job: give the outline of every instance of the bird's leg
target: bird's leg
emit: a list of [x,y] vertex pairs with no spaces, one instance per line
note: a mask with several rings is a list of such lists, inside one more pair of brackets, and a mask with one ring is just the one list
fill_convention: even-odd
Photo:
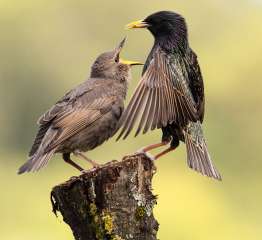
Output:
[[144,147],[140,149],[136,152],[137,154],[142,153],[146,155],[146,156],[152,160],[155,160],[155,157],[149,153],[147,152],[149,151],[159,147],[161,147],[168,144],[170,142],[168,141],[162,141],[162,142],[154,144],[149,145]]
[[81,171],[85,170],[77,164],[71,160],[70,155],[70,153],[63,153],[63,157],[64,161],[74,167],[80,171]]
[[74,155],[83,159],[87,161],[94,167],[98,167],[99,165],[99,164],[92,160],[88,158],[82,153],[78,151],[76,151],[75,150]]
[[154,156],[154,160],[156,160],[162,156],[170,152],[171,151],[175,150],[175,147],[169,146],[171,147],[169,147],[161,152]]
[[144,153],[159,147],[161,147],[168,144],[170,142],[168,141],[162,141],[162,142],[154,144],[149,145],[142,148],[137,151],[137,153]]

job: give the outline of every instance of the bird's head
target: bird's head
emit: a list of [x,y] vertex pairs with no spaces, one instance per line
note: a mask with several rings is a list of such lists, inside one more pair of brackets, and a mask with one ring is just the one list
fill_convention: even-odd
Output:
[[123,48],[126,39],[123,39],[114,50],[107,52],[103,53],[97,57],[97,58],[92,66],[91,77],[109,78],[112,79],[112,78],[116,79],[128,77],[131,66],[138,65],[143,65],[142,63],[135,61],[130,61],[121,59],[120,56],[121,51]]
[[146,28],[152,33],[155,38],[160,38],[162,37],[178,35],[187,39],[187,29],[185,19],[180,15],[174,12],[168,11],[160,11],[150,15],[143,20],[135,21],[130,23],[125,27],[129,29]]

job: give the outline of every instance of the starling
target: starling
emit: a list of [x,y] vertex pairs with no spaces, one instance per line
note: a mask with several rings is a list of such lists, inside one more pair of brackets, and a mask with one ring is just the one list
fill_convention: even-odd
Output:
[[28,161],[20,167],[18,173],[20,174],[25,172],[36,171],[45,166],[55,153],[62,153],[64,161],[81,171],[81,167],[71,160],[70,155],[72,153],[88,161],[94,166],[98,165],[95,162],[83,155],[84,152],[95,148],[114,135],[117,129],[117,123],[123,111],[130,73],[130,69],[132,65],[141,65],[137,62],[120,60],[119,55],[124,45],[125,39],[113,50],[102,54],[97,58],[92,66],[90,78],[64,95],[57,103],[38,119],[39,129],[30,152]]
[[189,45],[188,39],[187,28],[185,20],[181,15],[170,11],[159,11],[147,17],[143,20],[133,22],[127,25],[127,28],[146,28],[151,32],[154,37],[154,44],[144,66],[141,79],[131,99],[120,120],[119,124],[122,128],[118,139],[122,137],[125,139],[130,133],[137,121],[139,121],[135,137],[141,132],[145,133],[149,130],[162,128],[162,138],[161,142],[144,147],[141,151],[145,153],[150,150],[170,143],[170,147],[153,157],[156,159],[173,150],[178,147],[180,141],[185,142],[187,151],[187,162],[189,167],[205,175],[216,179],[221,180],[221,176],[214,166],[209,155],[201,126],[204,116],[204,107],[205,103],[204,94],[204,87],[201,72],[196,55]]

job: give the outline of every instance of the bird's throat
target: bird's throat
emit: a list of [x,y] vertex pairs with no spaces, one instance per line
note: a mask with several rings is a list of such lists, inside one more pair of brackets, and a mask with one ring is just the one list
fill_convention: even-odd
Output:
[[187,36],[185,33],[181,34],[181,33],[179,34],[175,32],[174,33],[163,36],[157,37],[155,37],[155,45],[157,45],[161,47],[163,49],[169,52],[171,51],[172,52],[177,50],[178,51],[185,51],[188,49],[189,45]]

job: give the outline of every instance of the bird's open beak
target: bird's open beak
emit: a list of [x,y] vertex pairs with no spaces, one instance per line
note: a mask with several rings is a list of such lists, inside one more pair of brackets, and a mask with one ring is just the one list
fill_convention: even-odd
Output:
[[124,46],[126,39],[125,37],[119,44],[116,48],[115,51],[118,53],[120,53]]
[[132,61],[120,59],[119,62],[123,64],[132,66],[137,65],[145,65],[143,63],[135,61]]
[[142,20],[138,20],[140,21],[135,21],[130,23],[126,25],[126,29],[142,28],[146,28],[150,26],[149,24]]
[[[120,59],[119,60],[119,62],[123,64],[132,66],[137,65],[143,65],[145,64],[136,61],[132,61]],[[119,55],[124,46],[126,39],[127,38],[124,38],[117,47],[115,51],[118,57],[119,58]]]

